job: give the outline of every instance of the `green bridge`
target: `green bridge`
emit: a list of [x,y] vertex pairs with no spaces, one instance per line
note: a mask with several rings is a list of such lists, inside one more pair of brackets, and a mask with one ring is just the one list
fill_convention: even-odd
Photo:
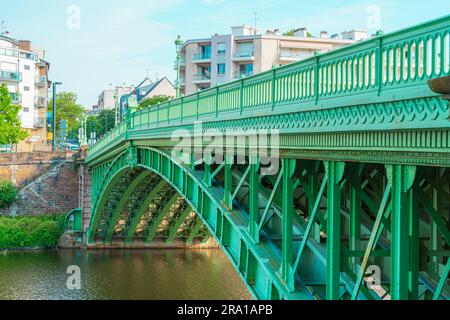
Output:
[[450,241],[449,221],[450,205],[450,134],[449,105],[450,43],[450,15],[442,18],[386,35],[380,34],[370,40],[216,87],[135,112],[128,111],[126,119],[90,148],[86,162],[92,170],[92,213],[86,239],[89,244],[123,241],[124,245],[139,241],[150,244],[157,239],[171,243],[177,237],[189,243],[205,242],[212,234],[254,296],[259,299],[449,299]]

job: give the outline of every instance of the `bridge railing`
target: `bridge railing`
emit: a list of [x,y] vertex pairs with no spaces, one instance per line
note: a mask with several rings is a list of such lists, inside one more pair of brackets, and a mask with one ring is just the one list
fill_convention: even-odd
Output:
[[[199,120],[227,119],[231,117],[263,115],[274,113],[294,112],[349,105],[363,104],[428,96],[432,95],[427,86],[427,79],[448,75],[450,71],[450,15],[389,34],[383,35],[336,50],[319,55],[249,77],[214,87],[135,112],[132,117],[129,130],[156,128],[189,123]],[[99,151],[113,143],[126,131],[123,122],[90,149],[88,159],[94,157]]]

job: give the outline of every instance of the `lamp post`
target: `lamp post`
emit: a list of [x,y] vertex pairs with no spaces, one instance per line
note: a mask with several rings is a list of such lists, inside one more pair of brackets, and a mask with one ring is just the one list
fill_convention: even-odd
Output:
[[176,72],[177,70],[176,79],[176,84],[175,82],[176,90],[176,97],[177,99],[180,95],[180,83],[179,85],[180,70],[181,50],[181,48],[184,42],[181,39],[180,35],[179,34],[176,40],[175,39],[176,53]]
[[52,151],[55,152],[56,150],[56,86],[58,85],[62,85],[62,82],[53,82],[53,99],[52,118],[53,116],[52,127],[53,132],[52,135]]

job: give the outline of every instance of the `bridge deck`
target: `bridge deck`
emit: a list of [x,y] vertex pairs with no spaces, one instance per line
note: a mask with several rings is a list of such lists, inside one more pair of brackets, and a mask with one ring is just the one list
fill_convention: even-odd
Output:
[[378,37],[250,77],[222,85],[135,112],[94,145],[89,152],[88,163],[125,140],[143,140],[156,146],[170,146],[174,144],[170,139],[176,129],[185,129],[192,134],[201,130],[217,130],[221,131],[249,129],[262,130],[280,130],[280,149],[293,156],[302,149],[302,156],[320,159],[356,160],[387,162],[432,164],[436,165],[449,164],[450,135],[449,104],[428,87],[428,79],[450,75],[450,15],[414,27]]

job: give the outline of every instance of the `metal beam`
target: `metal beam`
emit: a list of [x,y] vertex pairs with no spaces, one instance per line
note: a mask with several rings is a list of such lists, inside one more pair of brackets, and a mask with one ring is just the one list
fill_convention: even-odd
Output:
[[113,214],[110,219],[109,223],[109,227],[106,234],[104,241],[105,244],[110,244],[115,227],[126,204],[128,202],[131,195],[139,184],[147,177],[150,175],[151,171],[144,171],[135,178],[130,184],[122,195],[120,200]]
[[326,279],[326,296],[327,300],[336,300],[340,298],[340,282],[341,246],[341,184],[344,174],[345,163],[341,162],[325,162],[325,166],[328,177],[327,190],[327,238],[326,242],[327,252]]
[[392,185],[391,196],[392,206],[391,233],[390,286],[390,294],[392,300],[405,300],[409,298],[410,293],[408,289],[409,285],[410,259],[410,240],[409,235],[411,210],[414,210],[411,206],[411,197],[413,197],[412,187],[414,183],[416,168],[412,166],[394,165],[388,165],[386,168],[389,181]]
[[177,234],[177,232],[183,223],[189,215],[193,210],[189,204],[186,209],[183,211],[181,213],[172,226],[169,232],[168,236],[165,243],[172,244]]
[[164,179],[162,179],[155,188],[151,191],[142,204],[135,214],[133,214],[132,218],[127,227],[127,230],[125,239],[125,243],[129,243],[131,240],[135,232],[137,226],[142,216],[145,212],[147,210],[148,210],[149,205],[154,198],[161,190],[167,183]]
[[156,217],[152,217],[152,219],[148,228],[148,233],[146,238],[145,243],[151,243],[153,240],[156,234],[157,229],[169,211],[170,209],[176,202],[180,197],[179,193],[175,192],[175,193],[167,202],[163,208],[159,213],[157,213]]
[[290,291],[295,291],[294,273],[292,268],[293,250],[293,217],[294,213],[293,202],[293,176],[297,161],[283,158],[282,161],[282,215],[282,250],[281,273],[282,278]]

